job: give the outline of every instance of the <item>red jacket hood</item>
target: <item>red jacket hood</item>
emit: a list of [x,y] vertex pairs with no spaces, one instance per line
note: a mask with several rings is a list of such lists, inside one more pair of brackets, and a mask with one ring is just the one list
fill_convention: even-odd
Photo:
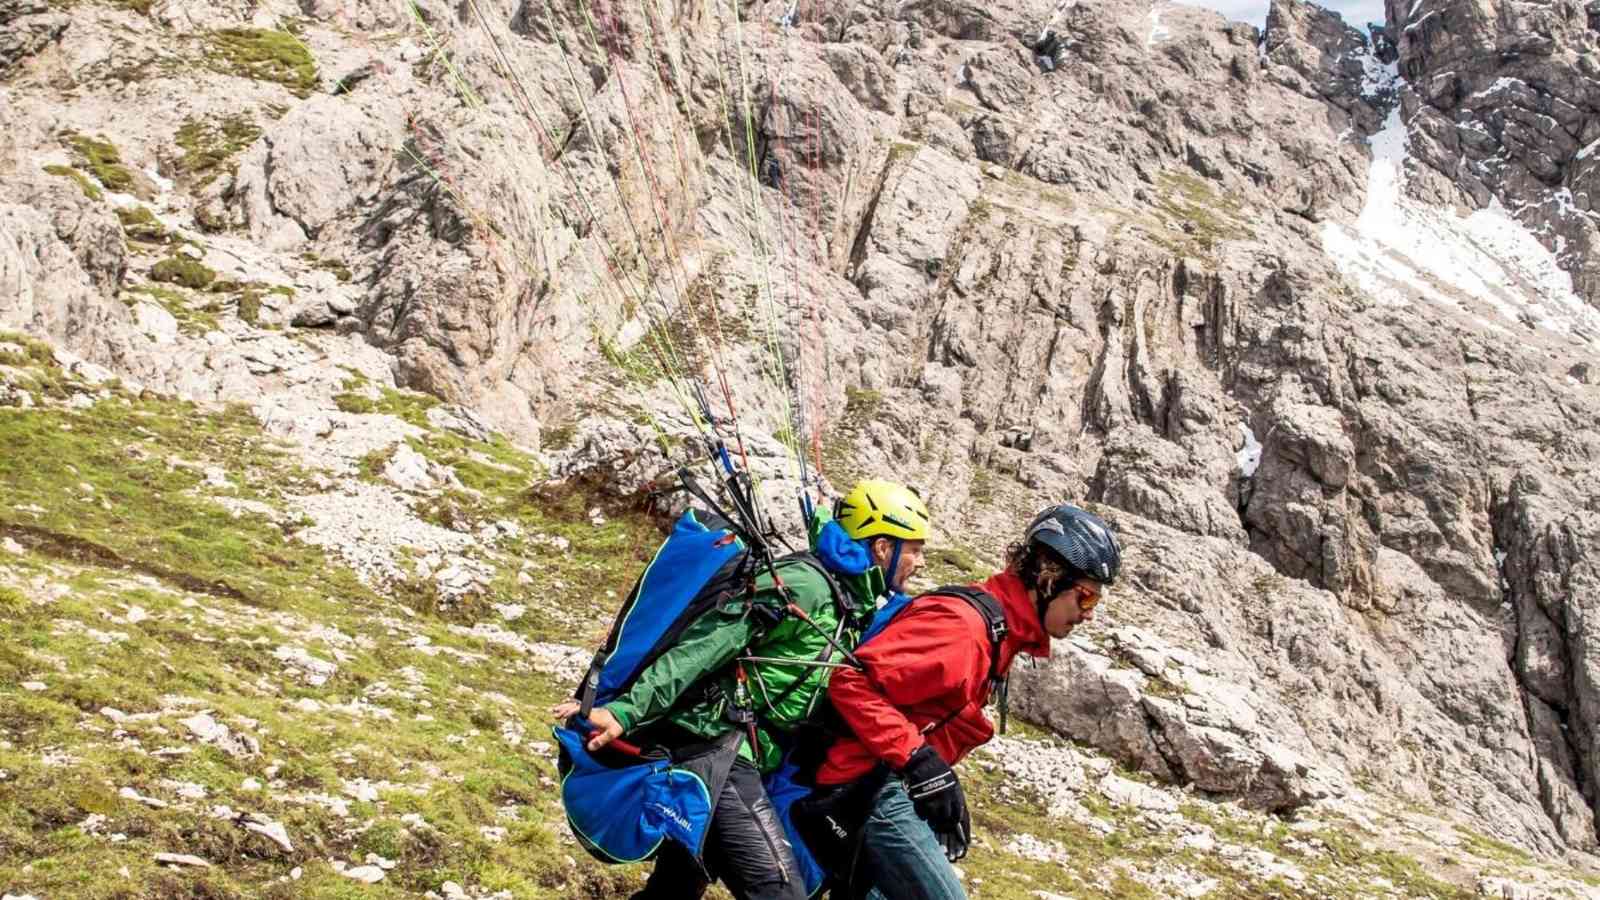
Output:
[[1001,601],[1007,621],[1007,636],[1002,645],[1001,673],[1008,672],[1014,658],[1022,653],[1041,658],[1048,658],[1050,654],[1050,640],[1041,623],[1035,603],[1030,597],[1019,576],[1007,570],[996,574],[976,585]]

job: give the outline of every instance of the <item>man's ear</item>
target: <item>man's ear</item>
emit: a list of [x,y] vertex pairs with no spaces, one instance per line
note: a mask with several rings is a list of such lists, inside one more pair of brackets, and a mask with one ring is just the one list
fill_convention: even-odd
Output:
[[881,567],[887,564],[888,553],[882,549],[886,538],[880,537],[875,537],[868,541],[867,546],[872,564]]

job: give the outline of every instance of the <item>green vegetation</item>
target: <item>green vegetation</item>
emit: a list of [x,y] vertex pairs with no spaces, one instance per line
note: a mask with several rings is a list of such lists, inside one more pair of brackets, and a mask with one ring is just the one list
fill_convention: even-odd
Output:
[[1407,896],[1466,900],[1477,895],[1474,891],[1443,881],[1424,871],[1421,865],[1413,858],[1364,842],[1351,832],[1339,829],[1327,829],[1316,834],[1328,852],[1328,859],[1321,864],[1327,868],[1337,867],[1348,871],[1369,868],[1401,889]]
[[1164,213],[1182,223],[1190,243],[1203,252],[1213,252],[1221,242],[1247,239],[1251,233],[1240,221],[1244,215],[1243,203],[1236,196],[1219,194],[1209,182],[1186,172],[1173,173],[1169,172],[1157,177],[1159,193],[1154,205]]
[[677,316],[656,323],[626,350],[603,335],[598,336],[599,349],[603,357],[626,379],[641,384],[649,384],[668,375],[668,371],[679,377],[700,373],[707,359],[705,339],[712,334],[710,316],[702,307],[696,315],[698,321],[687,316]]
[[0,344],[13,345],[21,350],[0,349],[0,365],[21,367],[26,366],[47,366],[52,363],[53,353],[49,345],[21,333],[0,331]]
[[[430,427],[426,414],[438,400],[378,386],[352,373],[340,406],[401,417],[422,429],[409,448],[454,471],[462,484],[423,501],[424,515],[467,531],[506,522],[487,593],[462,605],[442,605],[424,579],[374,587],[302,537],[313,524],[293,498],[329,489],[242,407],[210,411],[188,403],[132,397],[116,388],[89,408],[0,409],[0,535],[24,548],[0,558],[0,886],[34,896],[104,898],[401,898],[439,890],[445,880],[522,897],[624,897],[641,884],[646,867],[597,865],[564,840],[544,710],[572,686],[520,652],[473,635],[465,626],[491,622],[524,640],[593,645],[662,535],[663,522],[636,498],[616,497],[600,479],[549,484],[539,463],[498,434],[482,442]],[[1398,896],[1462,900],[1471,894],[1403,853],[1334,822],[1319,830],[1192,799],[1179,814],[1244,854],[1203,851],[1177,843],[1181,832],[1087,788],[1075,796],[1098,824],[1051,816],[1052,807],[980,752],[958,766],[972,810],[976,842],[961,866],[973,898],[1159,898],[1174,894],[1147,877],[1160,871],[1217,881],[1210,896],[1254,900],[1360,900],[1385,878]],[[83,392],[56,364],[48,346],[20,334],[0,333],[0,365]],[[260,753],[235,755],[191,739],[184,720],[200,712],[260,742]],[[361,885],[335,872],[329,860],[363,861],[369,852],[397,862],[380,885]],[[283,824],[292,852],[210,810],[221,805]],[[1460,852],[1521,866],[1528,855],[1463,829]],[[162,869],[151,858],[158,852],[194,853],[215,865],[200,871]],[[322,683],[285,666],[282,650],[296,650],[331,667]],[[982,564],[964,549],[935,550],[933,564],[966,574]],[[489,604],[525,603],[527,613],[511,622],[495,619]],[[1013,719],[1010,738],[1063,744]],[[858,414],[879,413],[870,392],[852,392]],[[121,794],[125,787],[170,804],[154,810]],[[1286,874],[1262,874],[1257,851],[1273,854]],[[395,449],[390,446],[361,462],[372,471]],[[1026,858],[1007,848],[1015,840],[1038,850]],[[208,466],[222,469],[226,483],[206,478]]]
[[221,307],[214,299],[197,306],[183,292],[157,284],[143,284],[124,289],[124,301],[132,303],[131,295],[140,295],[162,307],[170,313],[177,322],[180,330],[187,334],[201,335],[220,329],[220,322],[217,316]]
[[600,354],[615,370],[625,378],[641,384],[649,384],[661,376],[661,365],[651,356],[659,351],[657,347],[643,339],[629,349],[625,349],[603,335],[598,335],[597,340]]
[[123,227],[124,232],[130,241],[154,245],[166,245],[172,243],[173,235],[154,215],[148,208],[141,206],[116,208],[116,214]]
[[217,273],[199,261],[182,255],[175,255],[159,262],[151,269],[151,277],[154,281],[178,285],[195,290],[203,290],[211,286],[216,279]]
[[[155,0],[97,0],[100,4],[116,8],[124,9],[147,16]],[[61,10],[69,10],[76,6],[80,5],[86,0],[46,0],[51,8]]]
[[[670,373],[678,376],[707,375],[717,346],[726,343],[747,343],[758,338],[751,324],[757,315],[756,308],[760,301],[760,287],[753,284],[744,285],[740,310],[734,315],[720,309],[721,296],[729,289],[725,272],[726,254],[716,254],[686,289],[686,299],[675,314],[655,321],[639,338],[625,347],[612,336],[596,330],[595,336],[599,352],[623,379],[646,385]],[[638,309],[631,304],[625,315],[638,315]]]
[[970,582],[987,576],[992,573],[985,570],[981,564],[969,550],[958,546],[940,546],[931,548],[926,552],[924,578],[933,582],[935,586]]
[[1178,681],[1163,674],[1148,677],[1142,688],[1145,694],[1171,700],[1181,700],[1186,692],[1183,686]]
[[[567,863],[551,754],[529,743],[546,739],[543,711],[569,688],[510,649],[449,630],[450,613],[373,590],[317,548],[293,538],[304,517],[229,512],[208,499],[203,466],[224,467],[232,486],[220,492],[283,509],[288,495],[319,490],[243,409],[209,413],[189,404],[115,396],[88,409],[0,409],[0,533],[26,547],[23,555],[0,554],[0,756],[6,802],[0,805],[0,885],[37,896],[267,898],[416,896],[450,881],[521,896],[626,896],[642,882],[642,869]],[[466,490],[456,496],[470,522],[489,514],[519,522],[526,537],[511,556],[537,565],[535,584],[517,585],[514,570],[501,573],[490,591],[496,601],[537,599],[542,613],[509,624],[533,640],[595,629],[631,579],[662,533],[655,519],[576,485],[535,493],[538,464],[499,438],[482,443],[433,431],[415,443],[436,459],[456,458]],[[235,756],[190,740],[182,720],[200,710],[261,742],[260,754]],[[216,804],[264,815],[284,825],[293,853],[208,811]],[[363,886],[336,873],[326,859],[361,861],[369,851],[399,862],[382,884]],[[303,680],[273,654],[287,643],[338,666],[325,685]],[[151,859],[156,852],[196,853],[216,866],[202,871],[161,869]],[[8,360],[51,366],[31,340],[6,335]],[[335,807],[351,779],[369,779],[377,795]],[[118,795],[123,786],[172,804],[155,810]],[[587,517],[597,503],[610,519],[598,528]],[[174,792],[182,785],[205,796],[193,801]],[[35,596],[46,581],[68,590]],[[357,637],[341,646],[317,635]]]
[[1465,827],[1457,825],[1455,831],[1462,838],[1466,850],[1476,856],[1515,866],[1529,865],[1534,863],[1532,856],[1525,851],[1500,841],[1485,836]]
[[234,28],[212,32],[209,36],[208,56],[213,67],[221,72],[251,79],[282,84],[297,96],[306,97],[316,88],[318,82],[315,62],[304,44],[290,32],[253,28]]
[[391,446],[373,450],[357,461],[356,468],[368,481],[379,481],[385,468],[393,457],[395,452],[395,447]]
[[[103,4],[116,8],[125,9],[143,15],[148,15],[155,0],[98,0]],[[79,4],[82,0],[50,0],[52,7],[67,9]]]
[[1002,176],[1007,185],[1022,192],[1025,197],[1043,199],[1056,208],[1056,211],[1065,212],[1074,208],[1076,204],[1073,193],[1067,188],[1055,183],[1043,181],[1013,169],[1003,169]]
[[48,174],[69,178],[76,182],[86,197],[94,201],[100,201],[104,199],[104,194],[101,188],[81,172],[71,167],[58,165],[47,165],[42,168]]
[[197,188],[207,185],[226,172],[233,157],[256,141],[262,131],[248,115],[232,114],[215,121],[208,121],[190,117],[176,133],[175,142],[185,153],[177,162],[178,173],[192,181]]
[[914,142],[898,140],[891,142],[885,166],[886,169],[893,169],[898,163],[915,155],[921,145]]
[[[285,542],[283,533],[269,523],[234,516],[192,495],[202,476],[188,467],[169,467],[162,457],[132,457],[123,446],[133,435],[151,437],[169,452],[254,460],[275,478],[292,477],[295,470],[256,430],[246,409],[201,417],[191,404],[147,401],[136,406],[104,401],[84,413],[71,415],[0,411],[0,434],[8,451],[0,462],[0,479],[16,507],[35,505],[46,512],[0,511],[0,531],[26,533],[40,541],[47,555],[104,561],[182,584],[186,590],[277,606],[315,582],[325,592],[343,593],[351,588],[348,573],[311,563],[321,555]],[[96,498],[94,502],[73,502],[78,495]]]
[[212,285],[211,290],[217,293],[237,294],[236,308],[240,319],[252,325],[261,325],[260,314],[264,299],[269,295],[279,295],[292,299],[296,293],[293,287],[282,285],[272,285],[262,282],[245,282],[223,281]]
[[336,259],[325,259],[313,252],[307,252],[301,257],[315,269],[329,272],[334,275],[339,282],[343,283],[352,280],[353,274],[346,264]]
[[70,135],[66,142],[79,156],[82,162],[76,167],[93,175],[105,187],[116,192],[125,192],[133,187],[134,181],[131,171],[123,164],[118,150],[114,145],[103,139],[99,140],[81,135]]
[[346,381],[344,385],[345,391],[334,398],[337,407],[344,412],[358,414],[383,414],[392,415],[419,427],[428,428],[427,414],[429,409],[439,405],[440,401],[431,395],[401,391],[386,387],[377,390],[378,394],[376,398],[370,395],[372,388],[365,378],[357,376]]
[[823,437],[821,450],[825,469],[836,483],[849,484],[867,475],[855,461],[856,443],[870,423],[881,414],[883,406],[883,396],[879,391],[846,387],[846,408]]
[[[0,358],[0,366],[11,367],[21,371],[5,373],[4,379],[24,389],[55,399],[64,399],[70,395],[65,374],[55,365],[53,352],[49,345],[20,333],[0,331]],[[6,445],[0,444],[1,451]]]
[[988,468],[982,465],[978,465],[974,468],[969,490],[969,496],[972,502],[980,506],[988,506],[994,502],[996,487],[994,473]]
[[544,428],[540,434],[542,449],[554,451],[564,450],[570,447],[576,436],[576,423],[571,422]]

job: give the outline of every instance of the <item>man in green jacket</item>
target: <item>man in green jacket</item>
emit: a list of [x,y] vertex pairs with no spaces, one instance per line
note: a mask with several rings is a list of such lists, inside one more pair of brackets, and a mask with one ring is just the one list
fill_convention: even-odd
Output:
[[[706,872],[721,878],[739,900],[803,900],[806,891],[784,830],[762,784],[761,776],[777,768],[794,736],[808,721],[825,695],[830,672],[856,644],[882,593],[900,590],[922,565],[928,526],[927,508],[912,490],[891,482],[862,481],[838,504],[836,522],[821,511],[811,525],[813,553],[788,557],[757,576],[753,603],[784,616],[765,632],[743,595],[694,621],[675,645],[644,670],[622,696],[592,710],[588,719],[597,729],[587,745],[592,752],[621,736],[648,733],[653,744],[685,746],[716,741],[736,731],[745,736],[716,804],[704,855],[705,868],[674,844],[662,853],[647,885],[634,899],[698,897],[707,887]],[[579,709],[575,700],[551,710],[563,721]]]

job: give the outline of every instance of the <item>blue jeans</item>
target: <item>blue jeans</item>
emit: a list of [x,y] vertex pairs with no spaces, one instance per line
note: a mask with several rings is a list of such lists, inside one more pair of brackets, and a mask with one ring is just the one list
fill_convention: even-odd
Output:
[[877,796],[863,831],[860,876],[874,887],[867,896],[872,900],[966,900],[967,896],[952,866],[928,825],[918,816],[902,782],[892,777]]

